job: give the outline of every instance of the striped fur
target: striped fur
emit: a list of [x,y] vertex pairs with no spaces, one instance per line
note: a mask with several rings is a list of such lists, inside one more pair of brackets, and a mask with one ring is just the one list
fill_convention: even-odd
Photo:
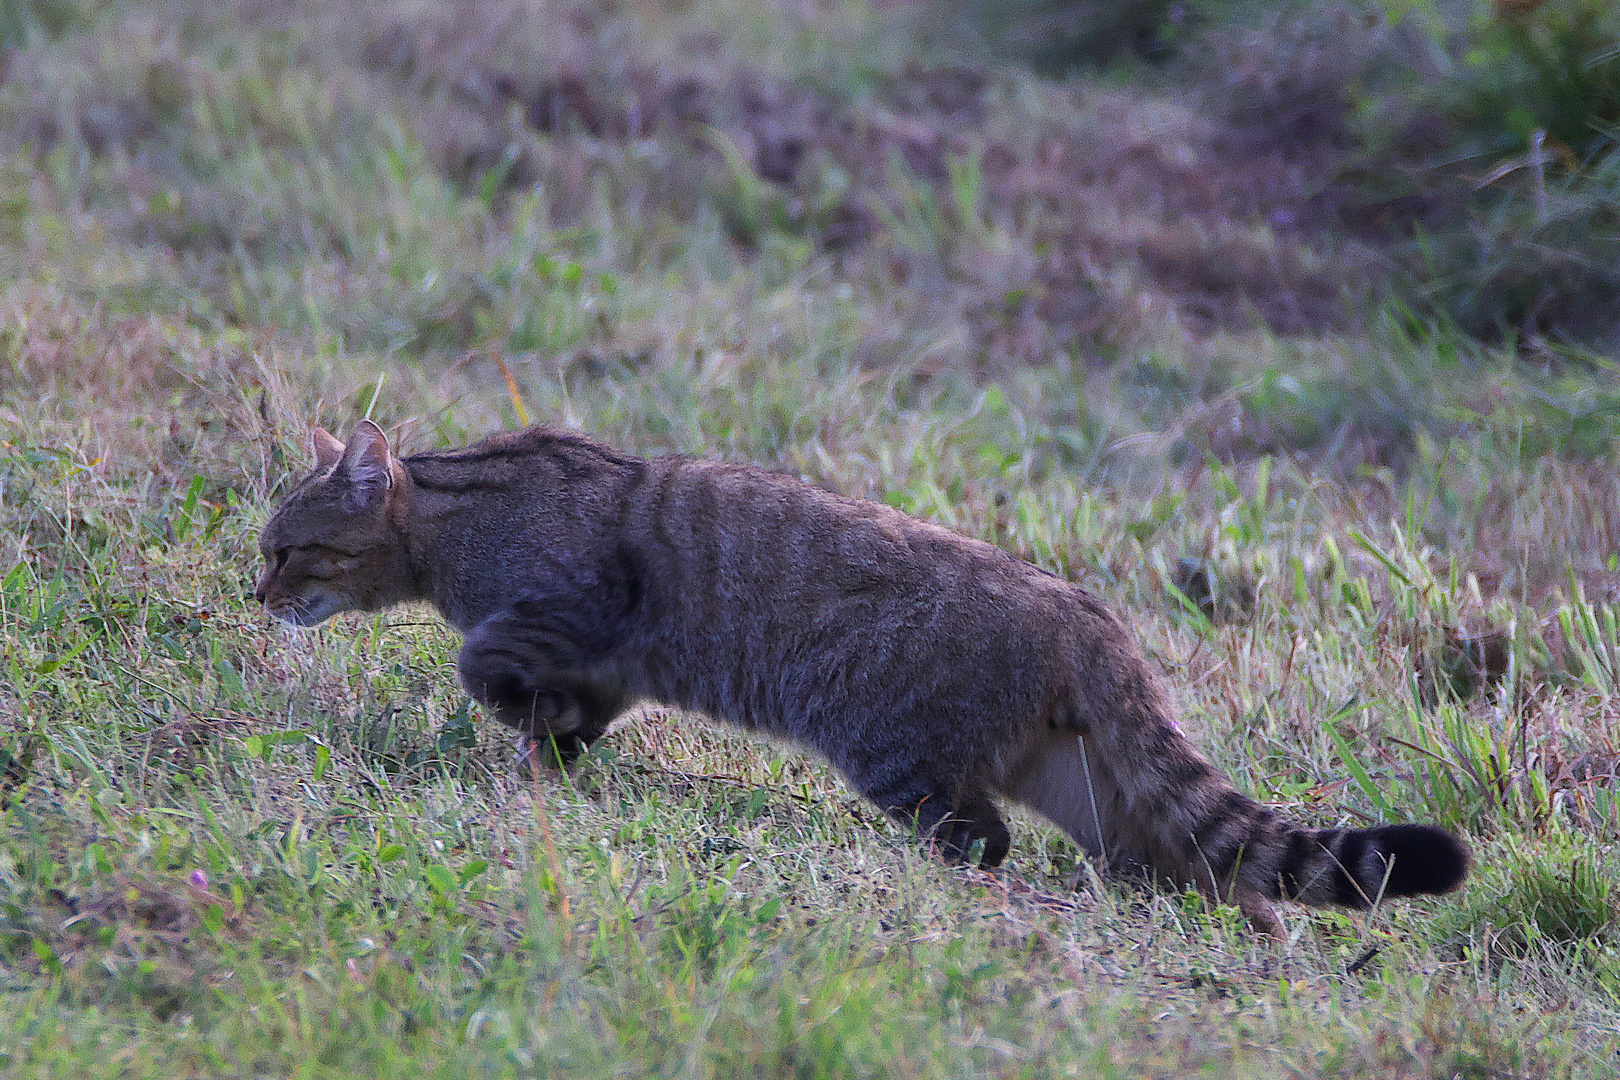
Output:
[[317,468],[267,521],[260,543],[267,562],[256,593],[272,614],[305,626],[347,609],[375,610],[403,600],[428,599],[465,637],[458,664],[466,689],[506,725],[555,739],[566,758],[592,742],[633,702],[653,699],[799,742],[821,753],[886,812],[921,829],[948,858],[1000,862],[1011,843],[995,799],[1018,801],[1041,813],[1110,865],[1188,884],[1239,903],[1259,927],[1277,928],[1269,899],[1364,907],[1380,897],[1449,892],[1467,876],[1468,848],[1441,828],[1407,825],[1358,830],[1304,828],[1236,791],[1178,731],[1158,682],[1119,619],[1087,591],[992,547],[869,501],[849,499],[755,468],[679,458],[633,459],[582,437],[538,428],[449,451],[395,458],[377,427],[362,422],[345,445],[317,431]]

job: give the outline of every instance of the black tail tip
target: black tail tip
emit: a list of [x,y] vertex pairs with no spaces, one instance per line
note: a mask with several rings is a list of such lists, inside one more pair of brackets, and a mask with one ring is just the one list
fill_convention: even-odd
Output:
[[1431,825],[1402,824],[1376,827],[1366,830],[1370,843],[1385,860],[1392,860],[1383,894],[1391,897],[1449,893],[1458,888],[1466,879],[1471,863],[1470,849],[1462,840],[1447,830]]

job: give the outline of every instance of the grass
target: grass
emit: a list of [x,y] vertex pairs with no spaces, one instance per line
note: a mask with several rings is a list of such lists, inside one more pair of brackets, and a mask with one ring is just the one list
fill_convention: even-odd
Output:
[[[957,9],[695,3],[526,7],[487,2],[472,20],[326,4],[286,8],[130,2],[8,8],[0,32],[12,46],[0,105],[0,619],[5,643],[0,691],[0,1071],[9,1076],[938,1075],[1522,1077],[1608,1075],[1617,1046],[1611,847],[1619,840],[1613,358],[1596,346],[1493,347],[1371,273],[1360,243],[1322,224],[1269,143],[1168,66],[1054,82],[976,52]],[[1199,741],[1243,788],[1317,824],[1429,819],[1467,833],[1480,869],[1461,896],[1352,914],[1290,909],[1286,944],[1256,941],[1231,909],[1097,879],[1062,836],[1021,819],[1007,877],[936,865],[815,760],[657,709],[624,726],[571,774],[533,773],[456,688],[454,635],[420,608],[290,634],[250,603],[259,523],[306,464],[310,423],[341,429],[366,414],[410,449],[452,445],[531,418],[586,430],[630,449],[754,460],[984,537],[1096,590],[1130,618]],[[1278,68],[1303,66],[1317,28],[1277,39]],[[1201,4],[1215,40],[1239,40],[1243,23]]]

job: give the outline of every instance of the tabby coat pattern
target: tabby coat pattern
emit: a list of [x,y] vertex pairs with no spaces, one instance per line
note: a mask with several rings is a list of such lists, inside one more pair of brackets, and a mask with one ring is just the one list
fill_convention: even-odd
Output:
[[1011,843],[996,798],[1027,804],[1110,864],[1186,883],[1238,904],[1260,928],[1277,929],[1270,898],[1364,908],[1379,897],[1449,892],[1467,876],[1468,848],[1437,826],[1308,829],[1239,793],[1180,734],[1158,682],[1120,620],[1087,591],[993,547],[869,501],[846,498],[759,468],[673,457],[642,461],[577,435],[537,428],[448,451],[396,457],[378,427],[362,421],[345,444],[315,431],[316,469],[269,518],[260,541],[266,564],[255,594],[274,616],[308,627],[338,612],[428,599],[465,638],[458,665],[465,688],[502,723],[556,743],[565,758],[580,752],[636,701],[662,702],[814,747],[880,808],[923,833],[946,857],[998,864]]

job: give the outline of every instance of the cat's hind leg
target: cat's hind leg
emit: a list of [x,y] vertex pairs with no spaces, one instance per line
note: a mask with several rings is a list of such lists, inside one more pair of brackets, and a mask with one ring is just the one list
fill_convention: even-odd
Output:
[[1088,746],[1085,736],[1070,731],[1048,730],[1037,733],[1016,753],[1007,757],[995,787],[1001,794],[1031,809],[1067,833],[1084,853],[1096,860],[1105,873],[1126,879],[1150,879],[1163,870],[1151,856],[1151,848],[1132,827],[1129,806],[1117,782],[1103,766],[1097,748]]
[[1122,851],[1114,825],[1124,813],[1118,785],[1089,756],[1082,736],[1062,731],[1039,732],[1004,764],[997,787],[1004,795],[1026,806],[1067,832],[1082,850],[1108,864],[1117,859],[1129,866],[1131,853]]
[[[1151,796],[1139,792],[1133,805],[1083,734],[1053,729],[1036,735],[1004,768],[999,788],[1007,796],[1026,805],[1069,833],[1080,847],[1098,858],[1111,874],[1193,884],[1212,901],[1235,903],[1257,930],[1277,937],[1282,932],[1280,923],[1267,897],[1254,887],[1236,883],[1236,868],[1180,858],[1163,840],[1166,824],[1184,813],[1180,801],[1191,800],[1211,770],[1196,758],[1197,768],[1189,768],[1190,781],[1181,788]],[[1232,805],[1253,806],[1252,802],[1233,793]],[[1187,834],[1191,844],[1196,831],[1189,826]]]

